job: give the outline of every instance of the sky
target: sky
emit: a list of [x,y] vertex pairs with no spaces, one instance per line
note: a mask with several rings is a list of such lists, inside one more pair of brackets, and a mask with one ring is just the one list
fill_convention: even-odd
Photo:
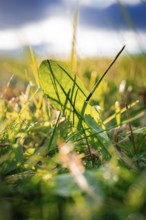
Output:
[[146,0],[68,0],[24,0],[26,1],[18,0],[0,0],[0,54],[11,54],[17,52],[26,46],[30,46],[35,50],[38,55],[69,56],[71,50],[73,31],[73,20],[74,12],[77,6],[79,7],[79,13],[77,31],[77,41],[76,46],[78,55],[82,57],[97,56],[112,56],[120,50],[122,46],[126,44],[126,53],[134,54],[146,52]]

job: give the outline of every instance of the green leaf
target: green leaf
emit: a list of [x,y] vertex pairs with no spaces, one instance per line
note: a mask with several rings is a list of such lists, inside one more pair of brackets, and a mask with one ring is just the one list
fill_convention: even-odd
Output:
[[94,118],[96,122],[98,122],[99,116],[98,112],[90,105],[86,102],[86,100],[88,96],[88,92],[83,84],[79,78],[74,74],[65,66],[62,63],[50,60],[46,60],[41,63],[39,70],[39,73],[40,85],[44,92],[55,106],[57,108],[62,111],[64,115],[68,118],[68,120],[72,122],[76,125],[84,120],[84,115],[86,114],[90,114]]
[[96,132],[97,136],[101,138],[106,141],[106,142],[111,143],[111,142],[108,136],[105,131],[102,130],[102,129],[90,115],[85,115],[85,119],[90,128]]
[[[111,145],[111,141],[106,132],[106,131],[103,130],[90,115],[85,115],[85,120],[89,127],[89,128],[93,129],[91,130],[95,132],[94,136],[95,135],[97,138],[98,136],[98,140],[101,140],[100,143],[102,147],[102,153],[106,158],[108,154],[108,158],[110,155],[107,149],[108,146]],[[104,144],[101,143],[103,142]]]

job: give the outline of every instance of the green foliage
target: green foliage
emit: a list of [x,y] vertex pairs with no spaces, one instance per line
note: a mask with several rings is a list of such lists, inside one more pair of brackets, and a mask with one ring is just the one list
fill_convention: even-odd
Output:
[[40,84],[44,92],[51,101],[51,102],[56,104],[54,105],[60,110],[62,110],[63,114],[64,115],[71,121],[76,125],[81,122],[84,121],[84,115],[89,114],[93,117],[94,117],[96,121],[99,119],[99,115],[97,111],[86,102],[87,96],[88,96],[88,92],[79,78],[75,75],[62,64],[54,61],[48,60],[42,62],[39,72]]
[[[0,69],[3,73],[14,65],[14,69],[18,69],[15,74],[24,76],[24,69],[27,69],[32,74],[27,78],[28,82],[21,80],[21,85],[15,75],[1,92],[0,109],[0,219],[10,220],[17,219],[115,219],[145,219],[146,213],[145,209],[146,199],[146,161],[145,138],[146,131],[145,118],[145,92],[139,97],[139,92],[145,81],[145,57],[129,59],[124,57],[114,64],[112,71],[101,83],[95,92],[90,103],[85,102],[96,83],[102,78],[103,74],[99,74],[99,70],[103,73],[111,61],[106,59],[100,60],[80,61],[79,71],[76,76],[62,62],[51,61],[43,61],[40,67],[38,78],[38,67],[34,55],[31,50],[32,67],[30,64],[30,59],[22,65],[18,61],[12,62],[7,68],[2,61],[2,68]],[[100,111],[93,107],[91,103],[98,105],[102,105]],[[8,96],[8,89],[11,93],[15,90],[14,97]],[[45,97],[38,85],[40,79],[40,85],[46,95]],[[128,118],[125,104],[128,103]],[[130,122],[133,135],[133,141],[129,124]],[[126,86],[121,91],[121,89],[122,85]],[[133,151],[133,142],[134,141],[135,148]],[[140,97],[140,102],[135,101]],[[135,71],[140,74],[134,75]],[[34,86],[31,81],[36,82]]]

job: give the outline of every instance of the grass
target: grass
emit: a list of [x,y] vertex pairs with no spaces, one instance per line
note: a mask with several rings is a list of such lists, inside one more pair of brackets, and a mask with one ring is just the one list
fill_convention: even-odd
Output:
[[[41,69],[44,74],[44,68],[47,75],[38,77],[39,64],[31,50],[31,56],[25,56],[23,60],[3,59],[1,66],[1,87],[2,85],[0,105],[0,219],[76,219],[145,219],[146,213],[145,209],[146,199],[146,161],[145,138],[146,131],[145,118],[145,57],[120,57],[116,62],[95,91],[83,113],[81,106],[84,102],[84,95],[79,96],[79,88],[88,96],[113,60],[107,59],[98,59],[78,60],[76,76],[61,63],[59,69],[63,66],[63,70],[58,69],[58,64],[50,62],[50,68],[46,66]],[[72,84],[67,77],[65,71],[72,77]],[[63,79],[56,78],[63,71]],[[66,80],[68,87],[60,80]],[[51,78],[53,87],[48,84]],[[79,77],[84,84],[80,84]],[[16,73],[11,79],[12,73]],[[92,106],[96,106],[97,111]]]

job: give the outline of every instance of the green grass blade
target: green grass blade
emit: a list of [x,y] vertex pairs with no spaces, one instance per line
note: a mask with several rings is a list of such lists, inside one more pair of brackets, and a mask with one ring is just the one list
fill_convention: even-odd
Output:
[[118,53],[112,62],[106,70],[102,76],[99,80],[98,82],[97,80],[97,82],[92,90],[88,96],[86,100],[88,102],[92,96],[99,85],[105,76],[116,61],[124,49],[125,48],[125,44],[120,51]]
[[72,70],[76,70],[76,63],[77,59],[76,50],[76,41],[77,29],[78,15],[78,8],[77,8],[74,13],[73,26],[73,31],[72,46],[70,60]]

